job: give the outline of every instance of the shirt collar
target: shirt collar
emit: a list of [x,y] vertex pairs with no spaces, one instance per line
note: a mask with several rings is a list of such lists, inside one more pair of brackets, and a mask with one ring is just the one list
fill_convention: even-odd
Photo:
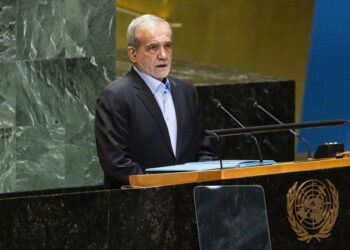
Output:
[[171,90],[171,86],[169,81],[167,77],[166,80],[165,86],[163,82],[139,70],[137,67],[133,66],[133,68],[140,76],[142,78],[153,94],[158,90],[161,88],[165,88],[166,89],[170,92]]

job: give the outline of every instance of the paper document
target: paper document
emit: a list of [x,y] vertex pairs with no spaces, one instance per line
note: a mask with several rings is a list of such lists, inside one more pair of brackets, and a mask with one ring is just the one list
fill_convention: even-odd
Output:
[[[151,168],[146,168],[146,172],[152,173],[157,172],[181,172],[196,171],[200,171],[220,169],[220,161],[215,161],[193,162],[177,165],[167,166]],[[261,163],[257,160],[223,160],[222,162],[223,168],[239,168],[256,166],[263,165],[271,165],[276,163],[275,161],[271,160],[265,160]]]

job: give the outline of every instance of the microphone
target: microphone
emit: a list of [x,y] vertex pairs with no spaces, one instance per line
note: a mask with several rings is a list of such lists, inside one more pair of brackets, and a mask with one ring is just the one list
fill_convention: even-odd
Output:
[[[285,124],[277,118],[261,106],[258,103],[255,99],[250,97],[248,100],[247,100],[250,105],[261,110],[262,111],[271,118],[275,121],[280,124]],[[308,160],[312,160],[312,154],[311,152],[309,143],[306,140],[306,139],[301,136],[293,130],[291,129],[289,129],[290,134],[291,133],[303,142],[306,147],[307,150]]]
[[[224,108],[219,100],[215,98],[213,98],[212,101],[216,106],[217,108],[221,110],[229,116],[234,122],[240,126],[240,127],[245,128],[245,126],[236,119],[228,110]],[[250,138],[252,138],[256,145],[258,151],[259,157],[259,162],[261,163],[263,162],[263,158],[259,144],[257,138],[252,134],[248,134]]]

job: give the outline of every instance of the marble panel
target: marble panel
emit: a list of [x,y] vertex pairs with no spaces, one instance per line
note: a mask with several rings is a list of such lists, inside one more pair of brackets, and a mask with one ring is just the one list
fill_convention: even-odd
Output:
[[17,68],[15,63],[0,63],[0,73],[1,77],[0,82],[0,128],[7,127],[11,127],[15,126],[16,110],[16,84],[18,81],[18,74],[15,73]]
[[115,79],[115,56],[108,56],[104,57],[92,57],[80,59],[66,59],[67,76],[67,85],[66,89],[67,101],[67,109],[66,120],[71,123],[80,123],[82,120],[87,121],[93,121],[95,110],[95,103],[98,93],[106,86]]
[[98,56],[115,55],[116,38],[115,27],[115,0],[65,0],[66,24],[65,22],[66,40],[66,48],[65,52],[67,58],[72,58],[94,56]]
[[14,199],[0,199],[0,214],[1,218],[8,218],[5,220],[0,220],[0,228],[4,229],[0,236],[0,248],[3,249],[99,249],[107,249],[107,239],[108,231],[107,229],[109,196],[109,192],[86,192],[88,193],[70,194],[60,194],[25,197]]
[[10,0],[2,0],[0,3],[0,62],[11,62],[15,61],[16,57],[16,1]]
[[174,230],[176,222],[173,217],[176,212],[174,205],[173,194],[174,187],[159,188],[139,190],[111,190],[111,196],[109,230],[108,249],[186,249],[176,247],[177,241],[182,240],[176,237]]
[[67,99],[66,122],[65,126],[66,130],[65,146],[66,168],[66,180],[68,186],[95,185],[101,184],[103,180],[103,173],[98,161],[96,150],[93,124],[95,111],[95,103],[98,93],[110,82],[114,80],[115,74],[115,56],[109,57],[93,57],[81,59],[67,59],[67,84],[66,93]]
[[[247,101],[249,97],[255,98],[259,103],[282,121],[286,123],[294,122],[295,88],[293,81],[272,81],[268,82],[234,84],[212,85],[213,86],[204,85],[196,86],[203,110],[206,129],[215,129],[239,127],[223,112],[217,109],[211,100],[214,98],[220,99],[222,105],[240,121],[245,126],[256,126],[274,124],[275,122],[255,108]],[[278,161],[290,161],[294,160],[294,136],[288,131],[260,134],[256,135],[263,155],[264,159],[272,159]],[[244,135],[222,138],[221,143],[224,158],[231,159],[258,159],[259,156],[257,148],[251,137]],[[216,141],[212,144],[216,147]]]
[[193,190],[195,186],[200,185],[200,183],[194,183],[196,184],[174,185],[174,205],[177,211],[173,214],[175,222],[176,220],[175,227],[176,237],[183,240],[177,241],[177,245],[176,249],[200,249],[199,245],[197,225],[195,210],[193,194]]
[[65,66],[65,59],[58,60],[28,61],[17,62],[19,79],[17,87],[16,118],[16,125],[19,126],[46,125],[61,124],[64,122],[65,102],[65,75],[66,71]]
[[56,0],[37,0],[33,1],[23,0],[17,0],[18,13],[17,18],[17,60],[30,60],[60,58],[64,57],[65,48],[64,37],[64,1]]
[[55,125],[51,126],[35,126],[17,127],[16,136],[16,191],[23,191],[58,188],[64,186],[65,177],[64,144],[65,131],[64,127],[60,125]]
[[16,158],[15,149],[16,149],[15,144],[15,127],[8,127],[6,128],[0,128],[0,193],[10,192],[14,191],[16,174],[15,170],[15,156]]
[[65,187],[79,187],[84,186],[99,185],[103,184],[103,173],[98,160],[95,143],[93,123],[77,124],[73,124],[69,123],[65,125],[66,132],[64,150],[65,172]]

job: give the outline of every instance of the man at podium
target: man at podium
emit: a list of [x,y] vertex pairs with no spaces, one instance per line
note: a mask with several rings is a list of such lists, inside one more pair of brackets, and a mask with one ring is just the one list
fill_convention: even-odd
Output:
[[215,157],[210,147],[209,139],[205,137],[198,105],[197,93],[194,86],[168,75],[170,71],[172,59],[172,31],[168,21],[152,15],[144,15],[135,19],[130,23],[127,33],[128,46],[127,50],[128,56],[133,65],[129,73],[123,79],[113,82],[102,90],[97,99],[96,106],[95,132],[98,156],[105,175],[105,186],[110,187],[118,187],[129,184],[129,175],[143,174],[145,168],[178,164],[189,162],[205,160],[211,160]]

